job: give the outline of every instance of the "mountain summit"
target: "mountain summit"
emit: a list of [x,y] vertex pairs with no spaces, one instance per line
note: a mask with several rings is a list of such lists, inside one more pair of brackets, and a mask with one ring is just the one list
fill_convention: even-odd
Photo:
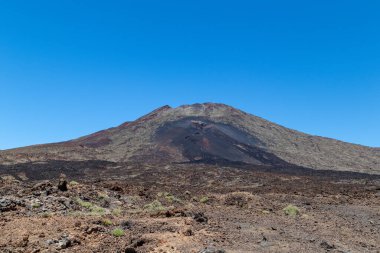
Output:
[[245,164],[259,166],[299,166],[312,169],[325,170],[351,171],[375,174],[380,174],[380,149],[351,144],[332,139],[314,136],[292,130],[223,104],[209,103],[186,105],[175,108],[164,106],[134,121],[70,141],[52,144],[39,145],[4,151],[0,152],[0,164],[10,164],[54,160],[100,160],[116,162],[131,162],[144,163],[148,162],[173,163],[216,163]]

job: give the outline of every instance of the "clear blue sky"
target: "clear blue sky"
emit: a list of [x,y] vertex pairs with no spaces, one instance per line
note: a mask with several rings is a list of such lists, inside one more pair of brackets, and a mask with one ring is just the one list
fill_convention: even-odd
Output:
[[163,0],[103,1],[37,1],[0,1],[0,149],[71,139],[132,120],[162,105],[168,104],[172,106],[208,101],[226,103],[288,127],[309,133],[376,147],[380,145],[380,1],[325,0],[311,1],[298,0],[230,1]]

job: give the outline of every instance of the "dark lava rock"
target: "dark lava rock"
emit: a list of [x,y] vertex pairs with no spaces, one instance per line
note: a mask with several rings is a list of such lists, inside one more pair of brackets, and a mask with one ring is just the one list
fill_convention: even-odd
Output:
[[54,186],[48,181],[44,181],[36,184],[32,187],[32,191],[45,191],[50,189]]
[[225,205],[233,206],[237,206],[242,208],[243,207],[248,205],[248,201],[247,200],[244,196],[238,195],[228,195],[225,201]]
[[123,190],[123,188],[118,185],[112,185],[109,189],[113,191],[120,192],[124,191]]
[[169,121],[159,127],[156,132],[155,139],[159,144],[164,145],[170,141],[172,147],[182,151],[183,156],[187,158],[191,163],[226,164],[233,164],[246,163],[258,165],[288,165],[288,163],[275,155],[261,148],[262,142],[257,138],[231,125],[214,122],[205,117],[184,117],[176,121]]
[[335,249],[336,249],[335,245],[332,245],[328,243],[325,241],[323,241],[320,245],[321,247],[328,251]]
[[58,184],[58,189],[61,191],[66,191],[68,190],[67,185],[67,181],[63,179],[60,179],[59,183]]
[[126,253],[128,248],[128,250],[134,250],[136,251],[127,251],[129,252],[137,252],[135,249],[139,247],[141,247],[150,241],[147,241],[149,240],[142,238],[138,238],[140,239],[133,239],[131,240],[131,244],[127,246],[127,248],[125,250]]
[[129,247],[127,248],[126,248],[124,252],[127,253],[137,253],[137,251],[133,248]]
[[203,214],[205,213],[200,212],[198,213],[196,213],[193,218],[194,218],[195,221],[201,223],[206,223],[208,222],[208,218]]
[[174,217],[187,217],[188,215],[185,211],[180,209],[175,209],[177,210],[169,210],[163,213],[167,218]]
[[0,198],[0,212],[3,212],[15,210],[17,205],[16,201],[15,201],[11,199],[4,198]]
[[46,245],[49,245],[47,246],[54,244],[54,243],[58,243],[58,240],[49,239],[47,240],[46,241]]
[[194,235],[194,233],[190,228],[188,230],[187,228],[184,232],[183,230],[183,233],[185,236],[190,236]]
[[146,242],[147,244],[147,240],[145,239],[140,239],[131,244],[135,247],[140,247],[144,245]]
[[173,211],[169,210],[165,212],[165,216],[168,218],[173,217],[175,214]]
[[81,243],[80,240],[76,239],[77,238],[72,238],[66,235],[62,235],[59,240],[48,240],[47,244],[57,244],[57,250],[66,249],[75,245],[77,245]]
[[71,241],[68,237],[64,237],[58,241],[58,249],[65,249],[71,246],[72,242]]
[[131,229],[133,224],[132,221],[128,221],[130,220],[121,222],[120,226],[124,229]]
[[199,253],[225,253],[225,250],[221,249],[209,248],[205,248],[207,249],[202,249],[204,250],[199,251]]
[[96,233],[105,232],[105,229],[101,226],[94,226],[86,228],[85,232],[88,234]]

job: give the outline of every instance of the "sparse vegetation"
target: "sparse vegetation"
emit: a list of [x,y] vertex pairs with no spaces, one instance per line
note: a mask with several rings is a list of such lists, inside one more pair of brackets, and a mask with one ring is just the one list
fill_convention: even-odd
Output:
[[209,202],[209,198],[206,196],[202,196],[199,201],[201,203],[205,203]]
[[44,218],[48,218],[53,216],[53,213],[49,212],[44,212],[44,214],[43,212],[41,216]]
[[300,212],[299,208],[295,206],[290,204],[291,205],[289,205],[283,209],[284,213],[287,215],[291,216],[295,216],[299,214]]
[[101,215],[105,214],[105,209],[101,207],[94,205],[90,208],[91,213],[97,215]]
[[162,204],[160,201],[156,200],[155,200],[149,204],[145,205],[144,208],[146,211],[151,212],[156,212],[165,211],[166,209]]
[[247,192],[233,192],[224,196],[224,204],[230,206],[237,206],[241,208],[248,207],[250,206],[249,203],[253,198],[253,196],[251,193]]
[[[162,248],[163,252],[170,251],[170,247],[159,247],[163,245],[177,245],[183,249],[201,253],[203,231],[212,231],[207,234],[207,240],[213,241],[215,246],[227,245],[221,242],[227,239],[236,242],[236,251],[257,245],[258,250],[265,250],[273,241],[270,235],[282,234],[285,226],[285,233],[299,235],[300,240],[309,242],[310,238],[325,238],[326,231],[339,235],[340,227],[346,226],[347,222],[341,219],[341,213],[346,207],[354,218],[352,234],[344,234],[349,240],[367,238],[373,242],[377,236],[370,232],[376,222],[367,216],[359,217],[356,204],[363,204],[365,213],[372,212],[374,206],[364,206],[369,203],[367,197],[374,201],[373,193],[361,188],[352,189],[352,185],[339,185],[318,179],[309,181],[310,196],[320,193],[321,185],[330,191],[322,197],[311,200],[289,196],[284,197],[284,186],[288,187],[286,192],[299,191],[299,178],[286,175],[277,178],[270,174],[238,170],[227,173],[215,189],[191,182],[184,182],[184,186],[178,187],[178,179],[174,175],[184,172],[186,177],[192,177],[194,172],[180,168],[175,169],[174,164],[170,176],[163,174],[157,184],[149,188],[141,181],[124,182],[124,178],[118,183],[113,179],[109,182],[96,182],[83,180],[77,188],[71,188],[65,193],[53,190],[49,195],[41,194],[44,189],[54,189],[57,181],[38,183],[34,185],[16,185],[15,196],[0,196],[0,212],[9,222],[4,222],[0,244],[11,240],[14,234],[27,234],[42,241],[53,240],[52,244],[41,244],[41,250],[54,250],[59,248],[59,242],[65,242],[65,234],[72,243],[66,251],[79,252],[91,250],[102,252],[106,250],[113,252],[130,248],[139,251],[151,251]],[[303,252],[318,252],[329,246],[321,246],[321,240],[317,239],[305,245],[295,244],[292,236],[283,236],[280,243],[269,246],[272,251],[281,250],[282,246],[291,252],[300,252],[299,245]],[[341,193],[343,188],[348,194],[362,190],[354,205],[347,204],[350,200],[343,198],[336,202],[336,196]],[[257,179],[256,175],[260,176],[261,183],[269,185],[275,190],[268,192],[265,187],[256,191],[251,189]],[[330,201],[339,205],[329,209],[329,219],[323,219],[324,214],[319,212]],[[218,168],[206,167],[208,172],[202,180],[208,181],[213,178]],[[246,187],[234,179],[245,174],[248,180],[253,180]],[[9,192],[9,185],[0,182],[0,193]],[[37,244],[28,243],[22,250],[39,249]],[[300,229],[310,226],[316,223],[316,229],[305,230],[306,234],[299,234]],[[121,192],[109,189],[115,184],[123,186],[125,190]],[[100,199],[98,193],[108,193],[108,199]],[[156,182],[156,175],[152,175],[149,181]],[[181,199],[181,203],[174,202],[177,196]],[[236,236],[240,229],[244,236]],[[35,202],[35,207],[41,204],[40,208],[31,208]],[[196,172],[203,174],[205,168]],[[150,170],[146,170],[144,175],[149,175]],[[185,193],[186,189],[190,189],[190,194]],[[330,226],[332,221],[338,226]],[[252,244],[249,238],[256,239]],[[366,228],[361,224],[369,224]],[[78,235],[78,243],[74,240]],[[167,184],[162,186],[161,181]],[[327,241],[331,246],[333,242]]]
[[122,212],[122,209],[120,208],[114,208],[116,209],[112,209],[112,214],[115,216],[120,216]]
[[80,184],[76,181],[70,181],[69,184],[71,186],[75,186]]
[[41,204],[38,202],[33,202],[31,205],[32,208],[37,208],[41,207]]
[[171,203],[181,203],[182,201],[178,198],[171,194],[166,192],[165,194],[164,192],[164,196],[167,201]]
[[106,219],[102,221],[102,224],[105,226],[109,226],[113,225],[113,222],[111,221],[112,220]]
[[103,215],[105,213],[105,209],[96,205],[95,205],[90,202],[84,201],[79,198],[77,198],[76,201],[80,206],[85,208],[89,210],[92,214],[97,215]]
[[182,201],[178,198],[172,194],[167,192],[158,192],[157,195],[158,198],[164,198],[167,202],[172,203],[181,203]]
[[76,201],[80,206],[85,208],[90,209],[93,205],[92,203],[85,201],[84,201],[79,198],[77,198]]
[[106,199],[110,197],[105,193],[100,193],[102,192],[98,193],[98,198],[101,199]]
[[120,237],[125,235],[125,234],[124,230],[120,228],[115,228],[117,229],[112,230],[111,234],[116,237]]

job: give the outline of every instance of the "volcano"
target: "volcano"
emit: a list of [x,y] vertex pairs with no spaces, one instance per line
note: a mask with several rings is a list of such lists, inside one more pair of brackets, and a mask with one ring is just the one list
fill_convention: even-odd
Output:
[[175,108],[164,106],[134,121],[124,123],[119,126],[105,130],[73,140],[58,143],[39,145],[2,151],[0,153],[0,164],[7,165],[26,163],[35,163],[47,161],[95,161],[132,163],[193,163],[266,166],[274,168],[284,166],[294,166],[317,170],[329,170],[358,172],[372,174],[380,174],[380,149],[362,146],[322,137],[305,134],[279,125],[224,104],[206,103],[202,104],[185,105]]

